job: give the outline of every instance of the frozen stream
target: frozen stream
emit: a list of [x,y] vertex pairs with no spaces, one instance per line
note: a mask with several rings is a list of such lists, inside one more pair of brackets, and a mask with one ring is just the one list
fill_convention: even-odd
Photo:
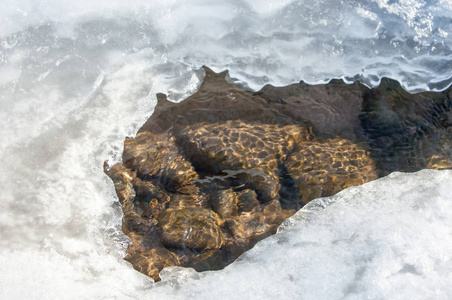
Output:
[[[103,161],[119,161],[124,137],[133,135],[154,110],[157,92],[165,92],[176,101],[195,91],[203,75],[199,68],[205,64],[217,71],[229,69],[231,77],[251,89],[258,89],[265,84],[283,85],[303,80],[310,83],[326,82],[332,78],[343,78],[347,81],[359,80],[373,87],[383,75],[396,79],[409,91],[446,89],[452,82],[452,3],[448,0],[385,0],[247,1],[243,0],[209,1],[127,1],[5,0],[0,2],[0,188],[0,299],[172,299],[193,296],[206,299],[231,297],[233,290],[241,297],[329,299],[395,298],[450,299],[452,295],[451,279],[452,227],[451,191],[452,173],[448,171],[423,171],[412,175],[396,174],[365,186],[343,191],[326,210],[301,211],[296,216],[310,215],[310,220],[300,219],[295,227],[260,243],[254,250],[223,271],[199,275],[171,270],[166,273],[167,282],[157,286],[122,260],[128,240],[121,232],[121,214],[112,183],[102,171]],[[269,263],[270,257],[278,257],[278,261]]]

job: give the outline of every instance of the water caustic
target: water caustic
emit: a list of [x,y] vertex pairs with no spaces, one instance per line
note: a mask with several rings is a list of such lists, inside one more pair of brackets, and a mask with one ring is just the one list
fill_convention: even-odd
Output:
[[[247,261],[240,260],[221,271],[197,273],[194,281],[168,267],[161,276],[164,282],[171,281],[160,295],[148,276],[135,271],[123,260],[129,240],[120,229],[133,239],[129,252],[158,254],[161,262],[149,260],[158,269],[178,262],[177,247],[162,246],[160,229],[147,225],[167,197],[172,209],[182,202],[199,201],[188,193],[175,192],[170,184],[159,183],[156,178],[134,176],[137,170],[125,168],[121,175],[132,178],[131,193],[133,201],[124,203],[125,219],[111,181],[100,169],[106,159],[111,166],[121,161],[125,136],[135,137],[138,130],[154,111],[157,92],[167,93],[170,100],[183,100],[196,91],[204,75],[201,66],[205,64],[217,71],[228,69],[235,81],[256,91],[266,84],[282,86],[303,80],[312,84],[324,84],[332,78],[342,78],[348,83],[358,80],[371,88],[378,86],[382,77],[394,78],[408,91],[445,90],[452,82],[452,1],[396,0],[332,0],[260,1],[238,0],[155,1],[83,0],[9,0],[0,2],[0,127],[2,132],[0,181],[3,185],[0,206],[2,238],[0,244],[0,299],[150,299],[186,299],[196,295],[197,299],[223,298],[233,290],[244,298],[295,298],[318,299],[341,298],[340,291],[351,290],[351,298],[417,299],[427,288],[433,293],[423,298],[439,298],[437,291],[449,293],[443,298],[451,299],[449,253],[451,209],[437,201],[437,187],[442,172],[406,175],[407,184],[402,186],[398,178],[383,180],[376,193],[367,185],[359,187],[363,197],[350,199],[350,204],[335,206],[336,224],[320,210],[317,215],[326,222],[312,229],[312,242],[307,243],[306,226],[282,243],[278,234],[258,243],[259,252],[246,252]],[[410,138],[398,139],[379,125],[387,121],[407,129],[401,110],[388,119],[380,118],[391,107],[389,99],[380,98],[377,108],[363,108],[362,88],[357,84],[331,83],[325,86],[294,85],[281,88],[267,86],[257,94],[243,94],[217,82],[208,92],[206,87],[196,95],[207,107],[169,106],[160,98],[156,114],[164,127],[164,110],[171,123],[188,122],[182,117],[176,122],[172,115],[203,115],[206,123],[220,122],[215,114],[208,121],[210,99],[214,94],[229,103],[243,107],[253,97],[251,113],[234,118],[245,123],[278,124],[261,107],[285,109],[312,123],[317,143],[324,139],[346,139],[369,153],[381,176],[398,160],[399,166],[448,167],[450,140],[446,128],[449,113],[435,101],[424,107],[426,114],[410,113]],[[257,206],[265,205],[254,188],[240,189],[235,176],[271,176],[259,170],[226,170],[212,174],[195,169],[197,176],[191,180],[202,195],[210,180],[221,185],[216,193],[226,199],[237,198],[237,214],[244,218]],[[285,162],[278,171],[279,200],[282,210],[296,209],[298,190]],[[234,199],[210,204],[216,215],[225,216],[236,210],[220,203],[234,203]],[[402,272],[388,283],[388,270],[396,272],[401,258],[417,272]],[[427,199],[431,211],[409,209],[417,196]],[[399,249],[395,256],[371,256],[379,242],[385,250]],[[360,116],[366,117],[371,110],[378,111],[374,116],[381,121],[362,126]],[[331,232],[350,242],[350,248],[336,248],[348,243],[329,243]],[[250,227],[236,226],[245,233],[260,230],[259,222],[248,222]],[[397,206],[387,204],[398,192],[407,198]],[[367,221],[370,214],[383,222],[379,228]],[[187,281],[183,289],[175,289],[169,276],[178,282]],[[375,292],[376,284],[392,289],[393,293]],[[359,217],[362,222],[352,240],[347,234],[356,230],[354,223]],[[395,99],[407,112],[411,107],[396,95]],[[444,186],[449,187],[452,173],[445,171]],[[430,266],[440,266],[441,270],[429,274]],[[158,124],[154,123],[147,131],[157,133]],[[393,223],[386,213],[392,209],[395,217]],[[251,262],[257,262],[255,276],[251,271]],[[385,272],[381,277],[373,276],[379,269]],[[356,138],[361,129],[365,139]],[[361,282],[354,275],[364,273]],[[352,195],[353,188],[341,195]],[[253,118],[256,110],[262,119]],[[404,228],[415,229],[410,235]],[[129,213],[128,204],[136,214]],[[430,254],[431,260],[421,258]]]
[[[168,266],[192,267],[198,271],[222,269],[259,241],[273,234],[284,220],[313,199],[332,195],[348,187],[363,184],[393,170],[413,170],[427,167],[450,168],[451,158],[450,146],[451,136],[450,119],[450,92],[410,95],[391,81],[384,81],[378,89],[371,90],[358,84],[348,85],[336,81],[324,86],[299,85],[279,88],[267,87],[255,93],[239,90],[225,80],[225,73],[216,74],[206,68],[206,77],[198,92],[179,104],[167,102],[162,94],[154,114],[141,128],[135,138],[125,140],[123,162],[110,167],[105,165],[105,172],[112,178],[124,213],[123,230],[132,240],[125,258],[139,271],[159,280],[159,271]],[[352,102],[358,109],[354,113],[329,125],[323,124],[321,120],[331,117],[332,107],[308,105],[313,108],[312,114],[303,107],[306,102],[313,103],[322,90],[335,99],[337,107],[336,118],[341,114],[340,107]],[[421,155],[417,149],[420,142],[424,148]],[[406,153],[416,153],[415,157],[407,157]]]

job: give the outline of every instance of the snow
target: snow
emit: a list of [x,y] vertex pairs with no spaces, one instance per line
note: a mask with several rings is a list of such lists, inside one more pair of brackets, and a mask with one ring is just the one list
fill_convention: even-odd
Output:
[[163,283],[151,291],[153,295],[168,295],[176,297],[182,292],[182,297],[195,294],[198,299],[210,299],[232,294],[239,299],[295,299],[450,299],[452,292],[450,285],[452,265],[452,171],[443,171],[424,170],[413,174],[395,173],[362,186],[349,188],[332,197],[316,199],[284,223],[277,234],[262,241],[232,265],[220,272],[205,272],[200,276],[193,271],[176,268],[170,268],[162,273]]
[[[186,298],[190,295],[229,297],[232,290],[244,298],[301,296],[323,298],[450,298],[450,237],[449,192],[450,172],[425,171],[411,175],[397,174],[366,186],[345,191],[323,210],[313,205],[296,215],[309,218],[290,222],[294,227],[260,243],[239,261],[223,271],[200,274],[172,269],[164,272],[164,283],[156,285],[122,260],[129,240],[121,232],[121,211],[111,182],[101,170],[105,159],[111,164],[120,160],[124,137],[133,135],[152,113],[156,103],[155,93],[168,93],[172,100],[179,101],[196,90],[204,75],[201,66],[206,65],[217,71],[229,69],[232,79],[257,90],[265,84],[284,85],[303,80],[310,83],[326,82],[333,78],[358,79],[371,86],[377,85],[382,75],[397,79],[410,91],[426,89],[442,90],[451,84],[452,8],[449,1],[395,0],[338,1],[334,0],[262,2],[235,0],[216,2],[205,0],[180,1],[30,0],[5,0],[0,3],[0,175],[0,299],[165,299]],[[277,264],[269,262],[269,258],[278,258]]]

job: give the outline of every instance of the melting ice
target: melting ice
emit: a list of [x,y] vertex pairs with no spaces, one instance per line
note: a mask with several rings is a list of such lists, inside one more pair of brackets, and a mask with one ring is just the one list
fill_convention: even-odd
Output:
[[394,173],[385,178],[368,183],[360,187],[349,188],[332,197],[319,199],[311,202],[282,225],[277,234],[262,241],[233,264],[220,272],[207,272],[199,274],[192,270],[173,267],[161,273],[163,284],[152,290],[151,294],[184,299],[188,295],[202,299],[221,298],[232,293],[241,299],[417,299],[450,299],[452,292],[450,286],[452,263],[452,213],[451,171],[424,170],[413,174]]
[[[283,1],[261,1],[229,0],[218,3],[204,0],[192,1],[96,1],[8,0],[0,3],[0,124],[2,139],[0,146],[0,201],[0,294],[2,299],[156,298],[228,296],[232,289],[241,296],[329,298],[417,298],[450,298],[450,230],[452,221],[450,191],[451,173],[427,171],[414,174],[397,174],[364,186],[347,190],[328,200],[320,200],[297,214],[298,220],[289,222],[290,228],[261,243],[239,261],[223,271],[199,274],[171,269],[166,272],[167,283],[155,287],[148,278],[133,270],[122,258],[128,239],[120,232],[121,213],[111,183],[101,171],[103,161],[119,161],[124,137],[133,135],[154,109],[157,92],[168,93],[171,99],[178,100],[195,91],[203,75],[199,68],[206,64],[217,71],[229,68],[232,79],[246,88],[257,89],[266,84],[283,85],[303,80],[310,83],[321,83],[333,78],[343,78],[347,81],[359,80],[372,87],[384,76],[398,79],[408,91],[445,89],[452,82],[452,4],[449,0]],[[272,257],[280,257],[277,263],[269,262]],[[322,203],[334,203],[322,209]]]

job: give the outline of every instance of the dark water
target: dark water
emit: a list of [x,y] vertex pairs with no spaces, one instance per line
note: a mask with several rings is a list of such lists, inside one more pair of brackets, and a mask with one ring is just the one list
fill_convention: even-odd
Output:
[[350,186],[357,186],[396,171],[412,172],[426,168],[441,169],[452,168],[452,148],[451,89],[439,93],[427,92],[409,95],[396,81],[384,78],[378,88],[370,89],[358,83],[349,85],[337,80],[325,85],[312,86],[303,83],[277,88],[268,85],[256,93],[239,90],[225,80],[225,73],[216,74],[206,68],[206,76],[199,90],[180,104],[168,102],[162,94],[154,114],[142,127],[135,138],[126,140],[122,164],[115,165],[106,173],[113,179],[124,213],[124,231],[132,240],[126,259],[138,270],[158,280],[158,271],[167,266],[182,265],[201,271],[223,268],[264,238],[272,235],[283,221],[313,199],[330,196]]

